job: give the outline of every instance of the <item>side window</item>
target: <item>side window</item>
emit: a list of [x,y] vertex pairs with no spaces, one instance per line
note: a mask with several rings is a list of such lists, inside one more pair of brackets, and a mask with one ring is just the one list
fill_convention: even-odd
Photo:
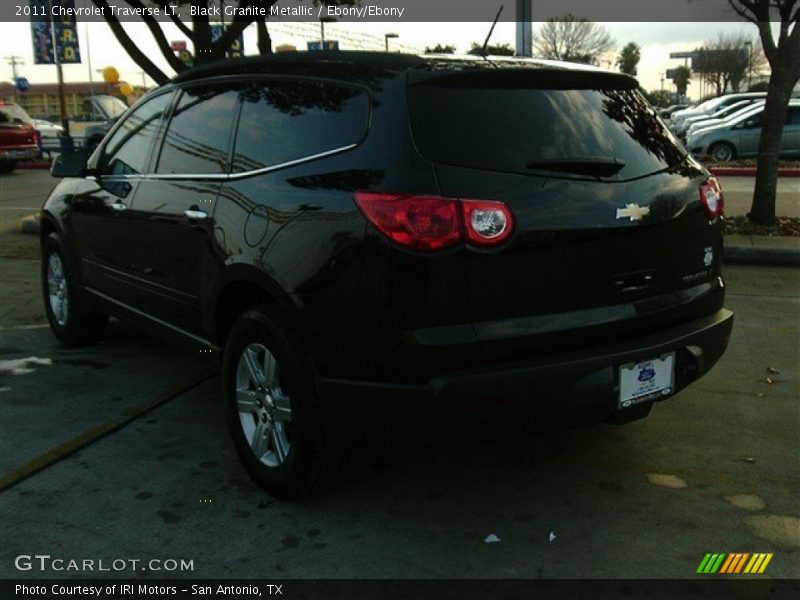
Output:
[[150,153],[164,115],[168,108],[172,95],[168,93],[158,96],[146,102],[129,115],[115,132],[104,148],[101,160],[101,175],[125,175],[140,174],[144,172],[148,164]]
[[174,111],[166,132],[156,172],[166,174],[210,174],[226,173],[228,169],[228,156],[233,124],[238,108],[238,92],[219,88],[195,87],[184,91]]
[[790,125],[800,125],[800,107],[789,107],[786,118],[785,124]]
[[242,91],[243,103],[236,138],[233,165],[233,172],[250,171],[314,155],[358,142],[366,132],[369,116],[369,99],[366,92],[350,87],[315,81],[275,81],[256,84]]

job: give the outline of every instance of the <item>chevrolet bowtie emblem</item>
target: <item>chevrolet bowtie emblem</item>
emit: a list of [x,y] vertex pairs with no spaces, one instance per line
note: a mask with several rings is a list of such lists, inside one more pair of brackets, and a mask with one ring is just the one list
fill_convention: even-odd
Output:
[[637,204],[626,204],[625,208],[619,209],[616,210],[616,219],[621,219],[628,218],[631,222],[640,220],[649,214],[650,208],[645,206],[645,207],[640,206]]

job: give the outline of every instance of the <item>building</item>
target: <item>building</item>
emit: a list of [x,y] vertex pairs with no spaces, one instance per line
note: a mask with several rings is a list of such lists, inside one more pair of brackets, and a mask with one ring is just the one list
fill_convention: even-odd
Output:
[[[16,93],[16,100],[33,118],[43,118],[54,121],[60,119],[58,85],[54,83],[45,83],[43,84],[31,84],[29,91]],[[103,94],[118,95],[117,86],[98,81],[92,84],[88,82],[72,82],[64,84],[67,117],[80,119],[85,112],[83,104],[85,99],[92,94]],[[15,102],[15,89],[12,84],[5,82],[0,82],[0,101]]]

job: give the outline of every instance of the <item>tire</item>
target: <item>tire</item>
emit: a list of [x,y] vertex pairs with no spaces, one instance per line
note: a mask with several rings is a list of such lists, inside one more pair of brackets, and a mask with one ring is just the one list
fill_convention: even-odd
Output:
[[87,299],[81,291],[76,262],[67,250],[62,238],[58,233],[51,233],[46,239],[42,248],[41,272],[43,297],[46,313],[51,329],[56,337],[68,346],[83,346],[95,343],[103,338],[108,320],[108,315],[102,312]]
[[717,162],[726,162],[735,159],[736,153],[734,146],[726,142],[720,142],[712,145],[709,149],[709,153]]
[[0,174],[7,174],[12,173],[16,166],[16,162],[12,160],[0,160]]
[[273,496],[284,499],[299,499],[321,491],[336,479],[343,463],[341,455],[326,441],[314,367],[298,336],[287,319],[272,305],[263,305],[243,313],[233,325],[227,339],[223,357],[223,384],[227,418],[234,445],[242,463],[253,480]]

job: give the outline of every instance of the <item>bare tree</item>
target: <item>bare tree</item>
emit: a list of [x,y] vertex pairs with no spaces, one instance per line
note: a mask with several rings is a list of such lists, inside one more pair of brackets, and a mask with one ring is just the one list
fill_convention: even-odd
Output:
[[[793,88],[800,78],[800,0],[727,0],[732,8],[745,19],[755,24],[758,29],[764,53],[771,69],[761,127],[755,188],[749,218],[756,223],[769,225],[775,222],[775,207],[780,151],[784,125]],[[780,18],[778,38],[773,37],[771,22],[776,20],[775,16]]]
[[534,35],[533,46],[539,56],[549,59],[598,64],[600,56],[612,50],[615,46],[615,42],[605,27],[583,18],[569,14],[562,17],[549,19],[542,25]]
[[766,63],[759,39],[749,39],[746,35],[728,35],[720,34],[716,40],[707,42],[703,48],[697,50],[698,57],[693,64],[694,70],[703,74],[704,78],[714,87],[717,95],[725,94],[730,88],[733,92],[737,92],[750,73],[758,73],[762,71]]
[[[271,40],[266,25],[266,17],[246,15],[245,11],[236,10],[236,14],[224,27],[222,34],[212,42],[212,26],[209,16],[197,14],[189,20],[183,20],[172,12],[171,7],[189,7],[201,8],[234,6],[238,9],[257,8],[270,9],[278,0],[91,0],[93,4],[104,10],[104,18],[122,47],[133,60],[157,83],[165,83],[169,78],[139,47],[137,41],[131,38],[115,15],[110,12],[109,3],[136,9],[161,7],[172,22],[195,48],[193,64],[198,65],[225,58],[227,52],[250,24],[257,23],[258,49],[261,54],[268,54],[272,52]],[[141,18],[149,30],[161,53],[170,67],[178,73],[189,68],[173,51],[160,22],[143,9]],[[359,0],[313,0],[317,4],[334,5],[355,3]]]

